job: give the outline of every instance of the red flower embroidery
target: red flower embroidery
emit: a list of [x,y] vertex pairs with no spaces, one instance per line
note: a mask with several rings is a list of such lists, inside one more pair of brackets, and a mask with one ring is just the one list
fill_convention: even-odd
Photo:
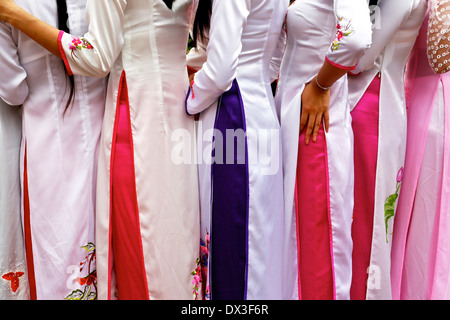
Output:
[[92,273],[85,277],[79,277],[75,279],[76,282],[83,286],[83,285],[87,285],[89,286],[93,284],[96,280],[96,272],[95,269]]
[[95,300],[97,296],[97,285],[96,287],[97,277],[96,271],[95,269],[96,251],[94,243],[90,242],[88,244],[81,247],[88,253],[85,257],[84,261],[80,262],[80,267],[79,271],[80,273],[87,267],[88,276],[81,277],[77,277],[74,281],[84,288],[81,289],[75,289],[68,295],[63,299],[68,300]]
[[336,26],[337,31],[336,32],[336,36],[334,41],[333,42],[331,47],[332,51],[336,51],[339,49],[341,40],[345,37],[349,35],[355,31],[352,29],[351,22],[347,22],[349,23],[343,28],[341,24],[344,18],[340,17],[338,22]]
[[8,281],[11,281],[11,289],[14,293],[15,292],[18,290],[20,283],[19,278],[24,275],[24,272],[10,272],[3,275],[2,278]]

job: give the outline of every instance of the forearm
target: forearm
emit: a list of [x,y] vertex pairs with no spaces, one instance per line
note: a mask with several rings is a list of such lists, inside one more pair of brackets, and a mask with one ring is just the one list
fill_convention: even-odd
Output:
[[344,69],[334,66],[327,61],[325,61],[320,70],[317,76],[317,82],[323,87],[330,87],[338,80],[346,74],[349,71]]
[[42,21],[30,14],[20,7],[16,5],[12,5],[5,8],[1,8],[0,18],[24,33],[43,47],[53,54],[61,58],[61,56],[58,45],[58,40],[59,30],[56,28]]

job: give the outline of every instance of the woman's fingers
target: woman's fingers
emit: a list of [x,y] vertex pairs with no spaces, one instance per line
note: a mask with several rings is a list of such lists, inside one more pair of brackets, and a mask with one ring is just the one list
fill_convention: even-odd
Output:
[[323,118],[323,114],[322,113],[318,113],[315,119],[314,127],[312,135],[312,141],[315,142],[316,142],[320,126]]
[[309,144],[311,136],[314,130],[315,124],[315,122],[316,116],[311,114],[309,116],[308,123],[306,129],[305,140],[306,144]]
[[323,115],[324,119],[325,130],[328,134],[329,126],[329,113],[328,108],[324,113]]
[[305,140],[306,144],[309,144],[312,136],[312,141],[315,142],[317,137],[321,122],[323,118],[323,114],[319,112],[320,113],[310,112],[306,111],[307,108],[303,108],[301,113],[299,134],[305,130],[306,130],[305,136]]
[[316,142],[320,127],[323,123],[326,132],[328,132],[329,126],[329,103],[330,93],[329,91],[317,90],[310,83],[306,85],[302,94],[301,114],[300,121],[300,135],[305,129],[305,141],[307,145],[311,141]]
[[302,108],[300,120],[300,124],[299,135],[302,132],[307,124],[309,116],[309,114],[303,110],[305,109],[303,108]]

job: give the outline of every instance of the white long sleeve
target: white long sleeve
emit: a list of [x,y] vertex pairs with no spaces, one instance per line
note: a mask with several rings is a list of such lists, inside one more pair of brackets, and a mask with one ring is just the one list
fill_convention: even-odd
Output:
[[[390,43],[396,34],[405,23],[415,15],[422,15],[421,7],[424,3],[419,0],[404,0],[400,1],[380,0],[378,7],[379,12],[377,14],[381,19],[379,27],[373,29],[372,40],[372,45],[365,53],[361,59],[354,73],[359,73],[371,69],[388,44]],[[389,23],[382,23],[385,19],[389,19]]]
[[366,1],[356,0],[352,1],[346,0],[334,0],[334,10],[336,18],[336,36],[330,46],[326,56],[326,60],[333,65],[344,69],[353,70],[358,63],[360,58],[371,45],[371,37],[372,33],[370,19],[370,13]]
[[270,66],[270,70],[271,82],[272,82],[278,79],[279,74],[283,56],[285,51],[286,45],[287,36],[285,26],[283,26],[278,41],[273,57],[271,60]]
[[209,41],[207,49],[207,61],[203,65],[202,69],[196,73],[194,82],[191,87],[191,91],[187,99],[186,109],[189,114],[196,114],[206,109],[225,92],[231,87],[233,81],[236,77],[236,72],[238,64],[238,59],[242,49],[241,39],[251,7],[250,0],[215,0],[213,4],[211,20],[211,26],[209,34]]
[[69,73],[95,77],[105,77],[110,71],[115,61],[121,52],[124,41],[123,39],[124,11],[127,5],[127,0],[87,0],[86,8],[87,20],[89,27],[88,33],[80,38],[61,32],[59,39],[60,50]]
[[26,99],[29,93],[27,81],[26,80],[27,76],[26,72],[20,63],[16,45],[13,39],[11,26],[5,23],[0,23],[0,43],[2,44],[0,50],[0,68],[1,72],[0,89],[0,98],[10,105],[21,105]]

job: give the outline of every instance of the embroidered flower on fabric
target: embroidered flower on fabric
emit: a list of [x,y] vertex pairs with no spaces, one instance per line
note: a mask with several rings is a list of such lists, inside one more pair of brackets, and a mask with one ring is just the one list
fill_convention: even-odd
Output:
[[388,222],[395,214],[395,206],[399,195],[399,191],[403,177],[403,167],[398,171],[396,179],[396,188],[395,193],[392,194],[386,198],[384,205],[384,214],[385,224],[386,238],[386,242],[388,242]]
[[20,286],[20,277],[21,277],[26,273],[22,272],[9,272],[1,276],[5,280],[10,281],[11,290],[15,293],[19,288]]
[[82,247],[87,253],[84,260],[79,264],[79,271],[80,273],[84,271],[87,275],[83,277],[78,277],[74,280],[81,286],[84,286],[83,290],[77,289],[74,290],[68,295],[63,299],[68,300],[96,300],[97,290],[96,284],[97,282],[97,276],[95,266],[95,261],[96,257],[95,252],[95,245],[90,242],[88,244]]
[[[200,285],[203,284],[207,283],[207,274],[209,254],[209,249],[210,237],[208,232],[204,240],[200,238],[200,255],[201,257],[197,259],[197,266],[195,270],[191,273],[193,276],[193,280],[192,282],[194,286],[193,289],[193,295],[195,300],[198,300],[199,296]],[[210,296],[209,285],[202,285],[201,289],[204,300],[209,300]]]
[[338,50],[340,46],[341,42],[342,39],[355,31],[352,28],[351,21],[349,21],[347,25],[344,28],[342,25],[343,19],[341,16],[336,26],[337,31],[336,32],[336,36],[331,46],[331,49],[333,52]]
[[199,292],[199,288],[201,281],[201,271],[200,260],[201,259],[197,258],[197,266],[195,270],[191,273],[193,276],[192,285],[193,283],[193,289],[192,293],[193,293],[194,300],[198,300]]
[[72,52],[72,54],[77,51],[79,51],[83,49],[91,50],[95,48],[85,39],[84,38],[72,37],[72,41],[69,44],[69,48]]

